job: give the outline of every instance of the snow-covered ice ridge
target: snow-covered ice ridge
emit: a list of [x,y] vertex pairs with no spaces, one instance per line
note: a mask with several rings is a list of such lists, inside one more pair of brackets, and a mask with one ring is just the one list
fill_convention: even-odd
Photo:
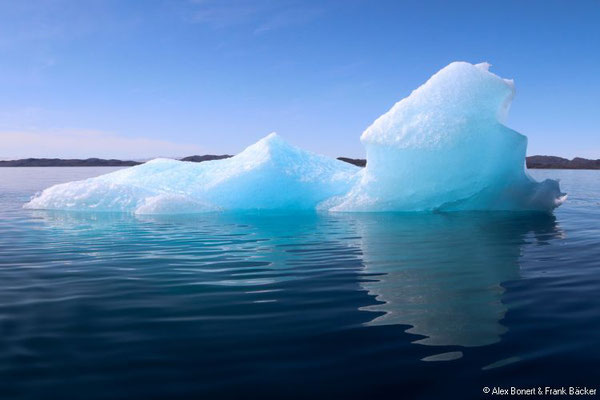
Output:
[[117,211],[141,214],[166,214],[229,210],[273,209],[285,210],[374,211],[451,211],[468,210],[551,211],[566,199],[555,180],[536,182],[525,171],[527,138],[503,125],[514,94],[514,83],[489,72],[489,65],[454,62],[441,70],[374,122],[360,137],[367,151],[367,165],[364,169],[333,159],[296,148],[272,133],[232,158],[198,163],[161,159],[86,180],[55,185],[34,196],[24,207],[35,209]]

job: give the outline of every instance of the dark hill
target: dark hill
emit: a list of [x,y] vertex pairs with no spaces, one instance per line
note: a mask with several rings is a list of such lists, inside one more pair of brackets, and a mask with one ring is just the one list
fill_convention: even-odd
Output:
[[577,157],[570,160],[564,158],[553,156],[545,156],[538,155],[527,157],[527,167],[533,169],[600,169],[600,160],[593,160]]
[[217,160],[229,158],[233,157],[230,155],[192,155],[194,156],[190,156],[180,159],[180,161],[199,162]]
[[[26,159],[0,161],[0,167],[76,167],[121,166],[132,166],[144,163],[140,161],[134,161],[111,159],[101,159],[97,158],[79,159],[39,158],[28,158]],[[536,155],[527,157],[526,162],[528,168],[533,169],[600,169],[600,159],[593,160],[577,157],[571,160],[564,158],[553,156],[546,156]],[[181,159],[180,161],[199,162],[224,159],[232,157],[231,155],[193,155]],[[361,167],[366,167],[366,159],[357,159],[345,157],[338,157],[339,160]]]
[[[532,169],[600,169],[600,160],[593,160],[577,157],[571,160],[564,158],[553,156],[548,156],[534,155],[526,158],[527,168]],[[338,157],[338,160],[344,161],[360,167],[366,166],[366,159],[357,159],[342,157]]]
[[0,161],[0,167],[61,167],[110,166],[132,166],[140,164],[142,162],[132,161],[125,161],[113,159],[101,159],[97,158],[79,159],[69,159],[47,158],[29,158],[25,159],[4,161]]
[[358,159],[343,157],[339,157],[336,159],[361,167],[365,167],[366,165],[366,160],[364,159]]
[[[143,163],[143,161],[134,161],[111,159],[87,158],[89,159],[70,159],[48,158],[28,158],[26,159],[11,160],[5,161],[0,161],[0,167],[94,167],[135,166]],[[229,155],[195,155],[181,159],[181,161],[200,162],[212,160],[217,160],[232,157]]]

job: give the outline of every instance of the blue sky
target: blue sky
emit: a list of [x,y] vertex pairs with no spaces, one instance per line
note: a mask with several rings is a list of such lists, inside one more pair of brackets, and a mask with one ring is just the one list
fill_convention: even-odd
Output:
[[116,1],[73,0],[23,1],[0,0],[0,159],[33,156],[142,158],[210,153],[235,153],[274,130],[294,145],[332,156],[364,156],[359,135],[373,120],[447,64],[457,60],[492,63],[492,72],[515,80],[517,92],[507,124],[529,137],[529,153],[600,158],[600,1],[426,1],[312,1],[176,0]]

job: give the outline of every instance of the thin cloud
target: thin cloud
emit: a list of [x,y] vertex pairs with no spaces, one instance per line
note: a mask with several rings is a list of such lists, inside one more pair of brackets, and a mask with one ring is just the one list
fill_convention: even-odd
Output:
[[27,132],[0,132],[0,158],[4,159],[37,158],[87,158],[92,157],[126,159],[146,159],[158,157],[180,157],[204,153],[203,147],[197,145],[177,143],[166,140],[143,138],[133,138],[100,132],[85,132],[49,133]]
[[254,32],[255,34],[259,34],[278,29],[301,25],[308,23],[316,19],[324,13],[324,10],[317,8],[295,8],[289,9],[276,14],[256,28]]
[[206,0],[200,1],[196,0],[191,2],[192,6],[191,21],[209,26],[216,29],[220,29],[243,26],[249,26],[255,34],[265,33],[269,31],[307,23],[317,18],[325,12],[322,7],[308,6],[304,2],[291,1],[277,1],[219,0]]

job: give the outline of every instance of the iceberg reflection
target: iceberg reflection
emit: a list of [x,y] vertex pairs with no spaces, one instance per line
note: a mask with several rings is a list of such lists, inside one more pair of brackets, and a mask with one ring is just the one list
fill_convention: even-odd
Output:
[[525,215],[486,213],[410,215],[404,214],[355,215],[358,233],[362,238],[361,245],[366,274],[372,275],[362,286],[381,303],[362,309],[384,313],[370,321],[366,325],[387,325],[400,324],[413,326],[407,332],[425,336],[416,342],[427,345],[482,346],[497,342],[506,329],[501,323],[507,308],[502,302],[503,282],[519,277],[519,259],[523,245],[531,241],[542,243],[558,233],[554,217],[546,215]]
[[[545,214],[483,213],[400,214],[396,213],[265,213],[235,214],[219,213],[195,215],[135,216],[121,213],[86,213],[34,211],[31,216],[43,222],[47,232],[39,241],[60,248],[62,241],[77,242],[87,256],[100,259],[103,254],[122,263],[128,260],[146,260],[151,264],[139,268],[139,274],[146,274],[150,268],[161,274],[161,284],[170,279],[180,284],[235,288],[245,293],[251,285],[258,292],[269,292],[268,300],[286,304],[286,296],[295,291],[309,304],[336,304],[330,308],[323,306],[314,309],[312,316],[322,318],[335,329],[341,312],[348,319],[367,326],[382,325],[410,325],[409,333],[422,336],[416,342],[427,345],[484,346],[498,341],[506,329],[501,322],[508,308],[502,301],[503,282],[519,278],[519,259],[524,249],[532,243],[541,244],[561,234],[553,216]],[[280,314],[287,316],[290,310],[283,308]]]

